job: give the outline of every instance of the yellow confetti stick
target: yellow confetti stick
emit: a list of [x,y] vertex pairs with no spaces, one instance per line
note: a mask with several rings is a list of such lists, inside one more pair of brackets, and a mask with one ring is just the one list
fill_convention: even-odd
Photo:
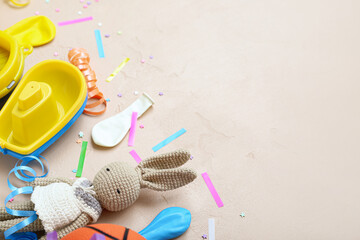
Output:
[[121,70],[126,64],[130,59],[128,58],[126,58],[113,72],[106,80],[107,82],[111,82],[113,79]]

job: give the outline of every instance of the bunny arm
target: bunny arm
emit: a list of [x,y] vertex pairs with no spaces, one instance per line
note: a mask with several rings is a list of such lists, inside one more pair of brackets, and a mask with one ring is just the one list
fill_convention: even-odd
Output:
[[[74,222],[59,230],[57,230],[57,235],[58,239],[60,239],[64,237],[71,232],[77,229],[85,226],[89,224],[90,222],[90,218],[88,214],[84,213],[82,213]],[[46,240],[46,236],[44,236],[39,239],[40,240]]]
[[[30,201],[25,201],[23,202],[9,203],[8,202],[7,207],[13,210],[19,210],[30,211],[34,210],[34,204]],[[7,213],[5,206],[4,207],[0,207],[0,221],[9,220],[18,218],[20,217],[14,216],[12,215]]]
[[66,183],[70,185],[72,185],[73,184],[75,180],[67,179],[69,178],[59,177],[47,177],[45,178],[37,178],[32,182],[28,183],[28,186],[36,187],[37,186],[46,186],[53,183]]
[[138,165],[138,168],[142,169],[147,168],[159,170],[164,169],[170,169],[179,167],[183,165],[189,160],[191,155],[189,151],[181,149],[168,153],[158,155],[147,158]]
[[[26,217],[21,217],[23,218],[18,218],[4,221],[0,221],[0,233],[3,233],[10,228],[24,220],[28,218]],[[44,230],[43,226],[40,219],[37,219],[32,223],[25,227],[20,230],[20,232],[39,232]]]

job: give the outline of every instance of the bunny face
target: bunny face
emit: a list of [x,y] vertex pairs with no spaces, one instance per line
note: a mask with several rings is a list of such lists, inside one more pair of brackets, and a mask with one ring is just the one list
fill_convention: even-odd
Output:
[[93,182],[95,192],[96,190],[97,197],[102,207],[110,211],[120,211],[124,209],[133,204],[139,195],[140,189],[140,180],[138,174],[135,169],[125,163],[119,162],[115,162],[107,165],[100,170],[96,175]]

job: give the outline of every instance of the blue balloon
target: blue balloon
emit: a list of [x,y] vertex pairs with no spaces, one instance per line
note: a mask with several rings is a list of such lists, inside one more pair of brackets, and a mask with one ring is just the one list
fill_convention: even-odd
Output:
[[171,207],[165,209],[158,214],[148,226],[138,233],[148,240],[166,240],[173,239],[181,235],[189,228],[191,221],[191,215],[190,211],[184,208],[178,207]]

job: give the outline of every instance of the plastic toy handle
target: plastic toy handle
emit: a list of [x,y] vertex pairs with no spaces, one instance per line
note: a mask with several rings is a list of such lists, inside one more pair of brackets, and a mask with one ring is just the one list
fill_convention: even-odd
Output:
[[31,44],[27,44],[22,47],[22,51],[23,51],[25,56],[26,56],[30,55],[33,51],[33,46],[29,45]]
[[[56,32],[56,28],[53,22],[48,18],[44,16],[34,16],[23,19],[5,30],[5,32],[11,36],[18,41],[21,46],[25,46],[30,45],[34,47],[40,46],[50,42],[54,39]],[[15,2],[19,2],[18,0]]]
[[146,228],[138,233],[148,240],[167,240],[175,238],[181,235],[189,228],[191,221],[191,214],[189,210],[179,207],[171,207],[165,209],[158,214],[154,219]]
[[10,0],[10,2],[14,5],[18,7],[23,7],[27,6],[30,2],[30,0],[22,1],[14,0]]

